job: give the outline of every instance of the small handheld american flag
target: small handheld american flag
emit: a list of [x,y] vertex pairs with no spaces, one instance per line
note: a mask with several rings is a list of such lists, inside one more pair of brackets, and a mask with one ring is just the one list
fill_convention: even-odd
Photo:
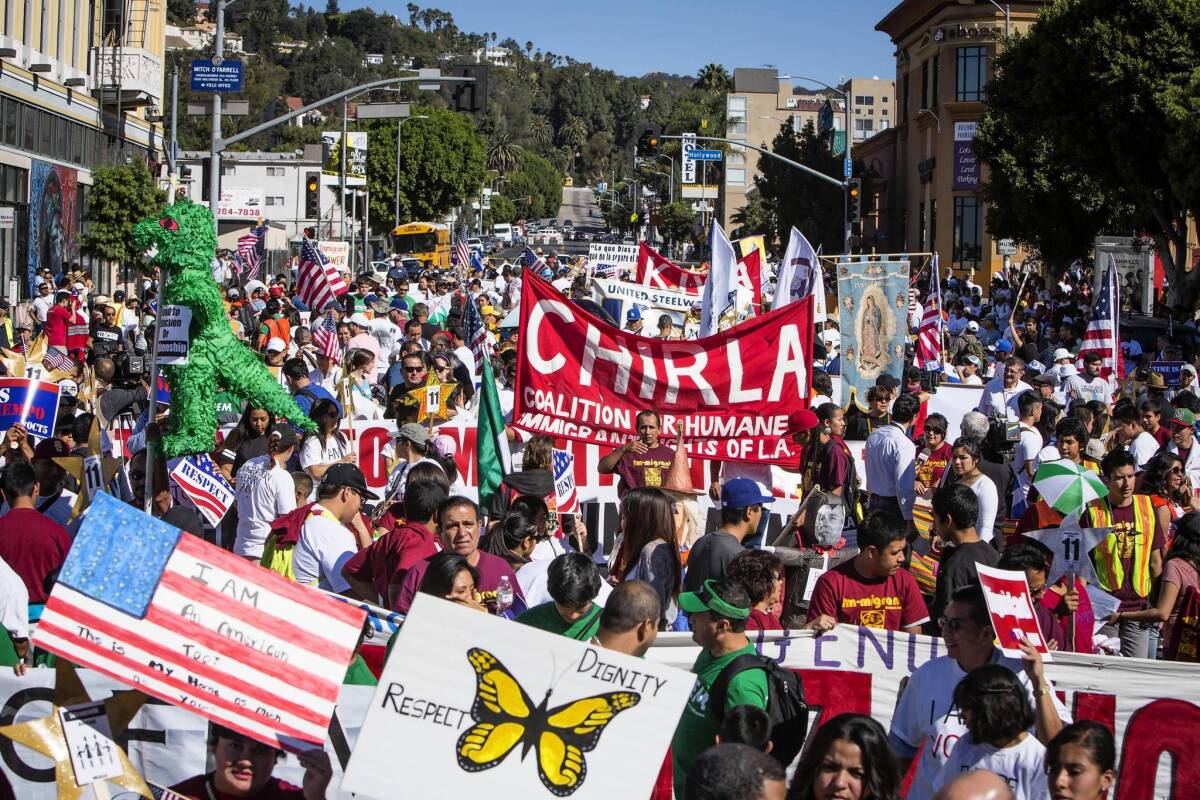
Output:
[[916,348],[916,364],[923,370],[935,370],[940,368],[942,356],[942,316],[938,256],[934,254],[931,266],[931,286],[918,333]]
[[261,271],[262,261],[262,249],[263,239],[262,234],[265,230],[265,226],[261,228],[256,228],[250,233],[238,239],[237,251],[245,269],[244,281],[257,279]]
[[475,359],[475,374],[480,376],[483,362],[491,359],[493,352],[493,346],[476,304],[472,299],[468,298],[466,304],[465,318],[464,322],[467,344],[471,349]]
[[312,239],[305,239],[301,248],[300,261],[297,273],[297,295],[301,301],[315,311],[322,310],[339,296],[350,290],[341,275],[331,264],[329,260]]
[[1085,355],[1094,352],[1102,358],[1100,376],[1115,384],[1122,379],[1124,374],[1123,353],[1120,346],[1118,329],[1120,308],[1115,259],[1110,254],[1110,263],[1106,269],[1103,281],[1095,299],[1092,316],[1086,329],[1077,360],[1077,369],[1083,369]]
[[470,263],[470,259],[471,255],[465,232],[460,231],[456,237],[455,244],[455,249],[456,263],[461,273],[464,273]]
[[313,328],[313,340],[322,355],[336,362],[342,358],[342,348],[340,340],[337,335],[337,327],[332,313],[328,312],[324,316],[321,323]]
[[553,472],[555,488],[557,510],[559,514],[579,514],[580,510],[575,478],[574,473],[574,455],[570,452],[557,449],[553,449]]

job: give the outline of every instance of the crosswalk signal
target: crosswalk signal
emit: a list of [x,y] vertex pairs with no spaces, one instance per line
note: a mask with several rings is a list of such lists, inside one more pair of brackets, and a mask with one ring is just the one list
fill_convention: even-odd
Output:
[[641,156],[653,156],[657,154],[661,141],[661,126],[654,125],[646,128],[638,139],[636,150],[636,155]]
[[863,209],[862,202],[862,181],[858,178],[852,178],[847,181],[848,215],[850,222],[861,222]]
[[310,219],[320,219],[320,172],[306,172],[305,189],[305,218]]

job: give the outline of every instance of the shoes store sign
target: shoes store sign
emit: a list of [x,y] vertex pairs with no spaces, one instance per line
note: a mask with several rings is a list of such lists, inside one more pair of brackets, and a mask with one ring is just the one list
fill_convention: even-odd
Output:
[[997,40],[1003,38],[1004,26],[989,27],[986,23],[970,23],[963,26],[963,24],[939,27],[932,30],[931,35],[934,42],[938,42],[958,40]]

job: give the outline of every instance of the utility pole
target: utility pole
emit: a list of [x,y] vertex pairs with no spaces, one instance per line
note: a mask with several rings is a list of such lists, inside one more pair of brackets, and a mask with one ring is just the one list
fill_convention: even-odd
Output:
[[172,73],[171,114],[168,163],[170,168],[170,195],[168,199],[168,204],[174,203],[180,175],[177,160],[177,134],[178,90],[179,82],[178,69],[174,69]]
[[340,239],[344,241],[346,237],[346,204],[347,158],[348,152],[347,135],[348,98],[342,100],[341,136],[339,146],[339,177]]
[[[220,195],[220,186],[222,139],[221,119],[222,107],[222,96],[220,92],[214,92],[211,100],[212,122],[210,152],[210,171],[207,177],[209,185],[209,204],[214,220],[214,230],[216,230]],[[223,58],[224,30],[225,20],[224,15],[227,5],[235,0],[217,0],[216,9],[213,61],[219,64]]]

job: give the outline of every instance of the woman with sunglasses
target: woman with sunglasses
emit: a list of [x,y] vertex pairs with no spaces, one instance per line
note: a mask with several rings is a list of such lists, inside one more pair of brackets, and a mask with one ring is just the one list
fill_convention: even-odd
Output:
[[1141,492],[1150,496],[1161,531],[1170,531],[1174,522],[1185,513],[1192,511],[1192,492],[1184,470],[1184,463],[1178,455],[1164,450],[1155,455],[1147,464],[1142,479]]
[[1200,592],[1200,513],[1190,511],[1176,522],[1174,536],[1170,544],[1164,565],[1156,604],[1144,610],[1119,612],[1109,617],[1108,624],[1114,625],[1122,621],[1149,623],[1165,622],[1161,638],[1164,643],[1166,658],[1171,659],[1174,655],[1173,638],[1183,600],[1188,591]]
[[309,416],[317,425],[317,431],[306,435],[301,446],[299,459],[301,468],[318,483],[328,468],[336,463],[354,463],[356,457],[346,436],[339,431],[340,415],[336,402],[322,397],[313,404]]
[[[453,361],[450,355],[444,353],[433,355],[431,373],[439,383],[457,383],[455,378]],[[457,385],[447,400],[447,413],[449,418],[456,417],[462,407],[463,392],[461,385]]]

